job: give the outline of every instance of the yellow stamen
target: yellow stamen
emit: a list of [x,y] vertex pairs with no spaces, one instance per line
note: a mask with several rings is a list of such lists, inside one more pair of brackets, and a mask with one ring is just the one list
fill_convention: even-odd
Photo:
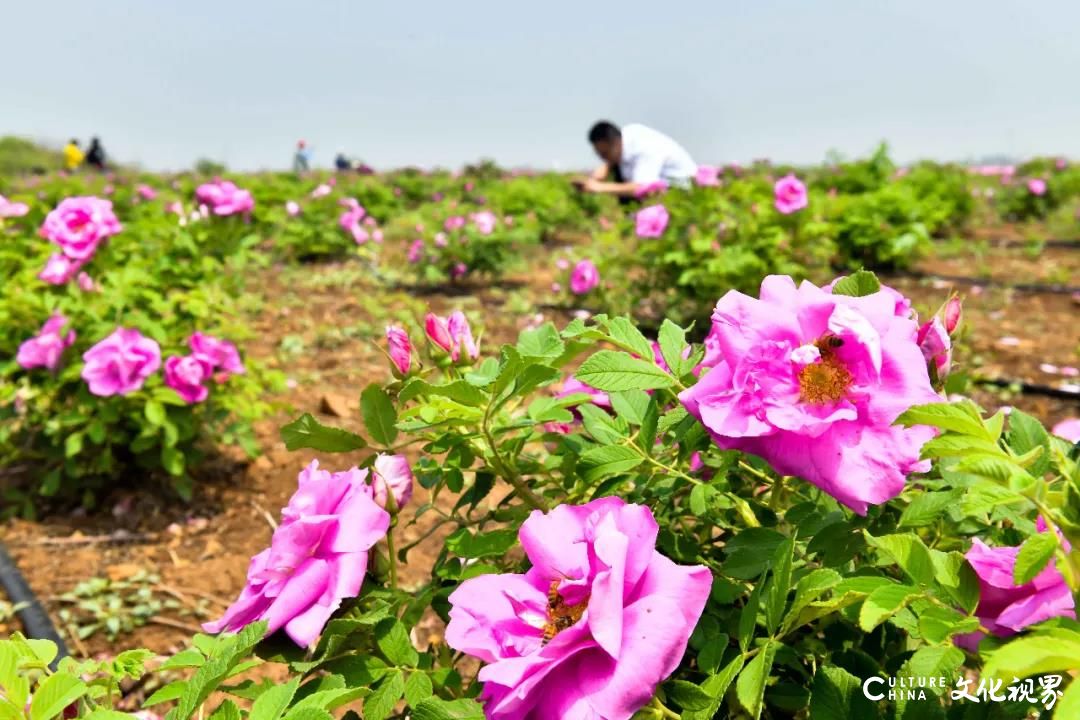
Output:
[[852,374],[836,356],[822,349],[822,356],[819,362],[807,365],[800,370],[798,377],[800,389],[800,396],[803,401],[810,404],[821,405],[833,403],[843,399],[854,379]]

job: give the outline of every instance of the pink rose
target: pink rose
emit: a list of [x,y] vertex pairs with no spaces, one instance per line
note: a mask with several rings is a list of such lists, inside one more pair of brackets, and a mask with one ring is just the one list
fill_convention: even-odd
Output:
[[695,179],[696,184],[700,186],[718,186],[720,183],[719,175],[721,169],[715,166],[702,165],[698,167]]
[[478,232],[483,235],[490,235],[495,229],[497,225],[497,217],[490,211],[485,210],[471,215],[472,221]]
[[662,180],[658,180],[648,183],[646,183],[635,189],[634,194],[634,198],[641,198],[657,194],[661,194],[667,190],[668,186],[666,182]]
[[790,214],[808,206],[808,200],[806,186],[794,174],[789,174],[775,181],[774,188],[774,203],[777,210],[783,214]]
[[600,276],[597,268],[592,261],[586,259],[578,262],[575,266],[571,275],[570,282],[570,286],[571,292],[577,295],[583,295],[588,293],[597,287],[600,282]]
[[246,371],[243,365],[236,347],[233,343],[199,332],[194,332],[187,341],[193,355],[204,361],[214,370],[219,370],[229,374],[244,374]]
[[269,634],[281,629],[299,646],[306,647],[315,642],[327,621],[343,600],[358,595],[367,570],[370,550],[388,532],[390,515],[375,503],[366,470],[353,469],[332,473],[320,469],[316,459],[298,475],[299,487],[282,512],[282,522],[273,532],[270,547],[253,557],[248,568],[246,586],[221,619],[202,625],[207,632],[237,631],[256,621],[267,620]]
[[481,700],[489,720],[538,720],[550,718],[584,718],[626,720],[651,700],[657,686],[677,668],[711,591],[712,575],[706,566],[679,566],[655,550],[659,526],[646,506],[626,504],[621,498],[607,497],[578,506],[562,505],[545,514],[535,510],[520,528],[519,539],[531,566],[525,574],[487,574],[465,580],[450,596],[450,621],[446,629],[446,644],[485,663],[477,676],[484,684]]
[[155,341],[142,335],[138,330],[120,327],[105,339],[99,342],[83,354],[84,366],[81,375],[88,385],[91,393],[98,396],[126,395],[141,388],[147,378],[156,372],[161,365],[161,355],[159,346]]
[[1073,443],[1080,443],[1080,418],[1068,418],[1056,424],[1052,429],[1052,433]]
[[[1053,559],[1033,580],[1022,585],[1015,585],[1014,571],[1020,547],[1005,547],[991,548],[976,537],[965,557],[978,576],[980,589],[979,602],[975,612],[982,626],[992,634],[1001,637],[1010,636],[1030,625],[1055,617],[1076,618],[1074,603],[1070,590]],[[955,637],[958,644],[975,652],[983,634],[977,632]]]
[[120,232],[121,226],[113,212],[111,201],[91,196],[66,198],[47,215],[40,231],[42,235],[59,246],[63,254],[71,260],[85,262],[92,256],[101,242],[107,238]]
[[89,274],[85,272],[79,272],[77,276],[77,284],[81,291],[86,292],[94,292],[98,289],[96,284]]
[[25,203],[17,202],[9,200],[0,194],[0,218],[5,218],[20,217],[26,215],[29,211],[29,206]]
[[189,404],[198,403],[204,401],[210,392],[205,384],[211,377],[213,369],[204,356],[188,355],[183,357],[177,356],[172,356],[166,359],[164,367],[164,379],[165,385],[175,390],[180,397]]
[[74,342],[76,335],[72,329],[63,334],[63,328],[70,322],[61,314],[55,313],[44,324],[37,335],[23,342],[19,347],[16,358],[17,363],[25,369],[41,367],[54,370],[58,367],[63,351]]
[[393,495],[396,509],[406,505],[411,497],[413,490],[413,476],[407,457],[400,455],[388,455],[380,453],[374,459],[372,483],[375,502],[381,507],[387,507],[388,491]]
[[196,196],[199,202],[213,209],[214,214],[221,216],[226,216],[249,213],[254,207],[254,200],[250,191],[238,188],[232,181],[224,180],[200,185],[196,190]]
[[789,276],[769,276],[762,282],[759,300],[731,290],[719,300],[713,314],[711,369],[678,397],[690,413],[701,421],[720,448],[741,450],[764,458],[780,473],[803,477],[860,514],[865,514],[869,504],[880,504],[901,493],[908,473],[925,471],[930,464],[919,460],[920,447],[934,434],[928,427],[901,428],[891,423],[910,406],[942,400],[933,390],[913,319],[898,315],[895,295],[882,291],[863,297],[834,295],[805,281],[798,288]]
[[55,285],[62,285],[71,280],[79,271],[84,261],[73,260],[62,253],[54,253],[47,261],[44,269],[39,273],[38,278],[47,283]]
[[409,374],[413,363],[411,342],[406,331],[398,326],[386,326],[386,336],[388,343],[388,352],[397,375],[403,377]]
[[1033,178],[1028,180],[1027,187],[1030,193],[1036,196],[1041,196],[1045,194],[1047,190],[1047,185],[1046,181],[1040,178]]
[[669,212],[663,204],[657,204],[638,210],[635,216],[636,233],[638,237],[649,238],[660,237],[666,228],[669,220]]
[[146,184],[140,184],[136,186],[136,192],[138,196],[145,200],[154,200],[157,196],[157,191],[152,187]]
[[425,331],[432,344],[451,355],[452,361],[457,362],[462,359],[475,360],[479,355],[479,349],[473,338],[467,318],[461,311],[455,311],[447,318],[442,318],[432,313],[427,314],[425,320]]
[[299,204],[294,201],[290,200],[285,203],[286,214],[290,217],[294,217],[300,214],[301,208]]

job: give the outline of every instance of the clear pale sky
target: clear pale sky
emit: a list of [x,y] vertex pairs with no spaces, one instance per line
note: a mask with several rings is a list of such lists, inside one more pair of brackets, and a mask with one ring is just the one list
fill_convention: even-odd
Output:
[[991,154],[1080,153],[1080,2],[982,0],[773,0],[693,2],[550,0],[543,2],[353,2],[255,0],[10,0],[0,15],[0,132],[57,142],[99,133],[112,157],[157,169],[184,168],[203,155],[240,169],[287,166],[296,139],[305,137],[314,148],[316,165],[328,165],[339,148],[379,168],[407,164],[454,166],[486,156],[503,164],[568,169],[594,163],[584,135],[592,121],[645,122],[674,136],[702,163],[767,157],[792,162],[819,162],[830,148],[858,156],[886,138],[901,161],[922,157],[961,159]]

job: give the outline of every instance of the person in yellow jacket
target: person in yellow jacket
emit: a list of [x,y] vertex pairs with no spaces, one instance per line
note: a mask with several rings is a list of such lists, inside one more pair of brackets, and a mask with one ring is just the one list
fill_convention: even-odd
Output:
[[66,170],[73,171],[78,169],[84,160],[84,154],[79,145],[77,139],[71,139],[67,145],[63,149],[63,154]]

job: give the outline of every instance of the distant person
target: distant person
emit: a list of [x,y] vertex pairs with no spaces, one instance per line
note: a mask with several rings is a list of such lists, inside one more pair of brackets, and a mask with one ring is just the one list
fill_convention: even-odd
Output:
[[307,172],[310,168],[310,159],[311,151],[307,146],[306,141],[301,139],[297,144],[297,148],[294,154],[293,163],[293,171],[297,173]]
[[339,152],[336,156],[334,162],[336,170],[341,171],[346,171],[352,169],[351,163],[350,162],[343,152]]
[[640,124],[630,124],[620,128],[609,121],[598,121],[589,131],[588,138],[596,153],[605,162],[589,176],[577,179],[573,182],[585,192],[611,194],[624,198],[635,197],[659,181],[675,187],[688,185],[697,172],[697,166],[687,151],[670,137],[658,131]]
[[86,154],[85,162],[99,171],[104,171],[106,167],[106,155],[98,137],[93,137]]
[[72,139],[63,147],[63,156],[65,168],[69,171],[75,171],[80,167],[84,160],[84,154],[79,145],[78,140]]

